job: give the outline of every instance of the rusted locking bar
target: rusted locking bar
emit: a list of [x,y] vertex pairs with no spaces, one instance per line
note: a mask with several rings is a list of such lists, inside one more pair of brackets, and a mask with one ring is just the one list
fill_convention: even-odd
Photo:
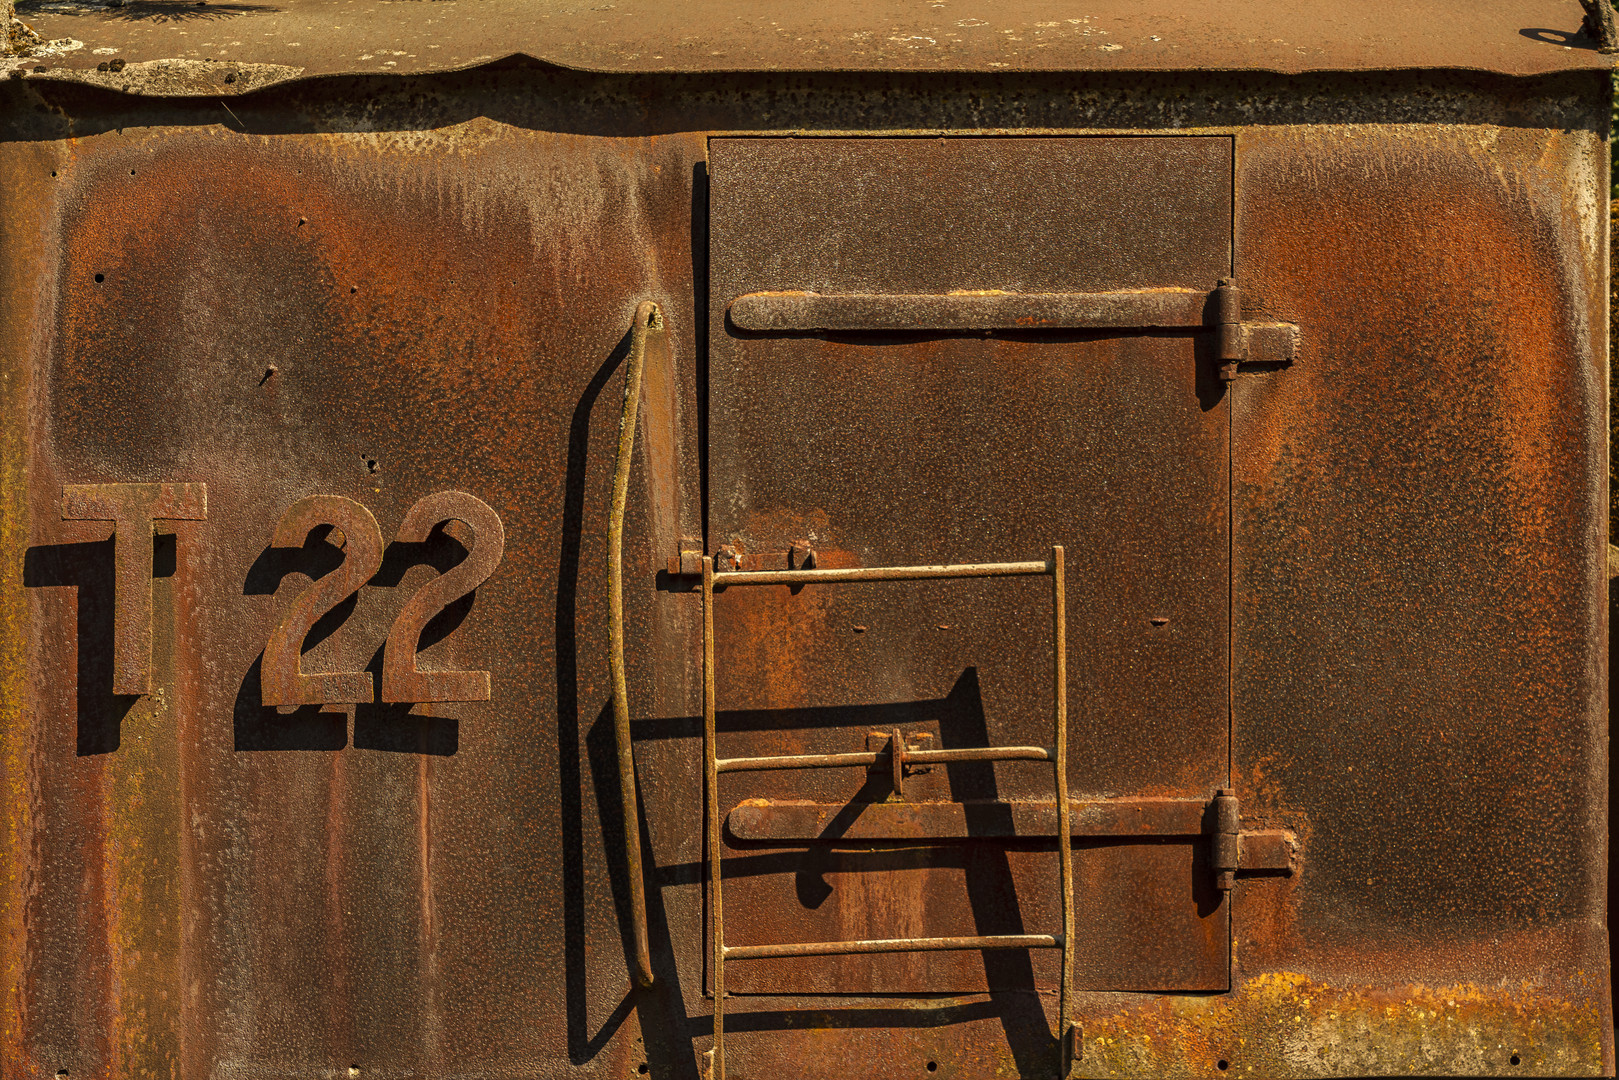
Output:
[[964,291],[939,294],[823,294],[803,291],[759,292],[738,296],[728,307],[729,320],[741,330],[766,333],[801,332],[1030,330],[1053,329],[1216,330],[1221,380],[1236,379],[1240,362],[1292,363],[1298,356],[1299,327],[1293,323],[1244,321],[1241,292],[1235,278],[1223,278],[1213,291],[1173,287],[1086,293],[1019,293],[997,290]]
[[[725,1079],[724,1013],[726,960],[912,951],[1042,948],[1062,949],[1058,1020],[1059,1077],[1069,1076],[1079,1041],[1070,1022],[1074,914],[1070,803],[1067,784],[1066,641],[1064,548],[1054,545],[1049,561],[840,569],[716,572],[713,557],[702,557],[704,747],[706,840],[708,846],[714,1034],[710,1080]],[[1063,926],[1061,935],[1006,935],[975,937],[927,937],[731,946],[724,943],[721,823],[718,780],[723,772],[800,768],[867,767],[890,758],[897,785],[904,763],[1012,760],[1046,761],[1053,764]],[[1052,579],[1053,683],[1053,747],[1018,746],[909,750],[897,730],[889,751],[721,759],[717,755],[717,718],[714,651],[714,595],[727,586],[834,583],[1024,576],[1048,576]]]
[[[892,751],[861,752],[716,759],[717,772],[755,771],[806,768],[871,767],[890,758]],[[900,758],[901,762],[917,764],[1014,760],[1051,761],[1056,759],[1050,748],[1030,746],[1009,746],[1003,747],[959,748],[932,750],[905,750]]]
[[608,581],[610,637],[610,669],[613,691],[614,722],[634,948],[633,974],[639,986],[648,987],[653,983],[643,875],[636,774],[630,724],[624,654],[623,580],[622,547],[626,505],[648,336],[665,332],[660,306],[645,300],[636,308],[626,366],[625,387],[608,531]]
[[737,960],[810,956],[867,954],[922,951],[955,951],[1048,948],[1063,948],[1063,937],[1054,935],[1019,934],[1003,935],[855,940],[851,941],[791,943],[724,947],[726,959]]
[[729,307],[730,320],[740,329],[762,332],[780,331],[941,330],[1074,328],[1176,328],[1201,326],[1208,291],[1182,288],[1163,288],[1090,293],[1017,293],[993,290],[939,294],[822,294],[810,292],[757,292],[738,297]]

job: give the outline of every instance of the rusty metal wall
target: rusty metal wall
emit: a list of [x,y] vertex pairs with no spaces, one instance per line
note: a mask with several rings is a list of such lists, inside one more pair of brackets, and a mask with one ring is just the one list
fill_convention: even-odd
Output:
[[[1237,384],[1234,414],[1234,780],[1252,799],[1243,809],[1307,834],[1309,868],[1291,894],[1239,906],[1238,955],[1258,967],[1338,968],[1368,945],[1409,954],[1425,985],[1456,1001],[1402,1032],[1396,1022],[1361,1046],[1368,1066],[1393,1067],[1402,1038],[1428,1038],[1464,1022],[1479,1035],[1477,1071],[1490,1071],[1504,1054],[1530,1073],[1552,1073],[1605,1053],[1611,1025],[1591,987],[1608,972],[1605,908],[1607,639],[1604,597],[1606,277],[1604,146],[1590,135],[1518,130],[1329,129],[1252,131],[1239,140],[1238,252],[1248,296],[1259,310],[1286,311],[1312,326],[1311,362]],[[1469,1016],[1468,986],[1510,985],[1525,1018],[1548,1005],[1570,1011],[1569,1028]],[[1332,996],[1301,988],[1301,1039],[1331,1060],[1337,1049],[1319,1036],[1317,1007],[1337,1008]]]
[[[595,140],[474,122],[454,131],[222,139],[210,129],[128,129],[77,142],[9,145],[8,238],[52,221],[53,244],[18,270],[51,287],[13,291],[33,340],[7,375],[25,440],[9,485],[10,625],[23,649],[9,672],[11,823],[9,1075],[266,1075],[530,1073],[576,1057],[590,1074],[626,1075],[645,1057],[622,1032],[605,1054],[592,1045],[618,1029],[626,983],[612,884],[595,793],[605,691],[604,484],[617,416],[606,406],[636,296],[662,301],[691,358],[690,182],[702,139]],[[341,559],[331,542],[271,546],[278,517],[299,497],[344,495],[371,510],[389,540],[413,501],[449,488],[487,501],[505,523],[505,555],[470,607],[452,611],[422,665],[490,670],[493,700],[431,706],[261,707],[261,650],[304,579]],[[62,484],[178,480],[208,484],[208,520],[163,525],[154,578],[153,692],[139,699],[115,692],[108,659],[114,604],[107,524],[61,520]],[[371,671],[403,601],[458,554],[447,540],[393,548],[357,606],[318,628],[303,670]],[[644,758],[660,830],[682,806],[680,766],[651,750]],[[645,642],[637,657],[679,656],[686,639]],[[634,610],[653,619],[656,593],[639,591]],[[640,543],[637,581],[651,581],[651,552]]]
[[[4,808],[2,1076],[702,1076],[707,1046],[696,596],[668,578],[639,461],[626,541],[632,713],[644,817],[654,988],[634,991],[606,655],[605,526],[629,323],[639,299],[663,305],[679,374],[676,488],[700,507],[707,382],[707,133],[783,131],[1203,134],[1235,139],[1236,269],[1257,311],[1304,325],[1306,349],[1292,370],[1245,374],[1224,395],[1232,426],[1232,770],[1248,826],[1294,829],[1303,845],[1298,873],[1243,876],[1233,897],[1232,991],[1223,994],[1081,993],[1082,1076],[1598,1075],[1614,1070],[1604,901],[1606,628],[1601,606],[1605,84],[1599,77],[1384,76],[1375,86],[1313,78],[612,78],[517,66],[389,83],[336,79],[231,99],[151,101],[77,87],[0,83],[0,253],[0,696]],[[307,494],[343,495],[369,508],[390,548],[378,576],[304,658],[304,670],[377,670],[395,613],[475,536],[394,540],[416,500],[447,489],[475,495],[501,516],[505,553],[487,581],[434,630],[422,663],[490,672],[490,701],[278,711],[262,707],[258,655],[309,571],[336,563],[335,537],[272,548],[281,513]],[[753,997],[732,1010],[733,1076],[1045,1076],[1055,1065],[1045,996],[1002,991],[940,998]],[[108,523],[62,519],[63,484],[207,483],[207,519],[159,522],[152,578],[152,693],[114,693],[117,592]]]

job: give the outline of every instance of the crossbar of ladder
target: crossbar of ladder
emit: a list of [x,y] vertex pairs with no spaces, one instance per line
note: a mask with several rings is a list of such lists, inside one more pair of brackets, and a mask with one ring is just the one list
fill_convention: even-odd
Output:
[[1022,576],[1043,576],[1051,574],[1051,563],[1043,561],[1001,563],[925,565],[921,566],[809,569],[773,571],[724,571],[715,573],[714,587],[784,584],[802,584],[980,578]]
[[[714,1000],[711,1080],[725,1080],[724,1030],[725,960],[914,951],[1035,948],[1061,949],[1058,1033],[1060,1052],[1059,1077],[1067,1077],[1073,1055],[1070,1019],[1070,992],[1074,927],[1070,805],[1067,781],[1067,728],[1065,574],[1063,547],[1055,545],[1048,561],[812,570],[715,572],[712,556],[702,558],[703,656],[706,839],[709,856],[711,958]],[[715,589],[731,585],[804,584],[1003,577],[1048,576],[1052,578],[1054,747],[994,747],[906,751],[905,760],[916,762],[1019,760],[1049,761],[1054,765],[1063,927],[1061,935],[1011,935],[726,946],[724,940],[718,776],[723,772],[781,769],[867,766],[879,761],[879,753],[807,755],[719,759],[717,750],[713,604]]]

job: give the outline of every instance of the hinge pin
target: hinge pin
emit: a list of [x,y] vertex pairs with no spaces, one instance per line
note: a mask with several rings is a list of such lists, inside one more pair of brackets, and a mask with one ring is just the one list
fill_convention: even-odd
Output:
[[1215,292],[1218,323],[1218,341],[1221,381],[1233,381],[1237,376],[1239,360],[1245,359],[1246,345],[1242,317],[1241,293],[1235,278],[1221,278]]
[[1211,861],[1216,877],[1216,888],[1221,892],[1233,890],[1235,883],[1235,875],[1239,865],[1240,845],[1240,817],[1238,799],[1230,789],[1219,789],[1213,799],[1213,820],[1214,830],[1211,840]]

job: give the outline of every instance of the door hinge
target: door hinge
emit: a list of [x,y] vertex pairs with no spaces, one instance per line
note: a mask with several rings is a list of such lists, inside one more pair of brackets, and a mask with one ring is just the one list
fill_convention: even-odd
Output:
[[1244,322],[1242,316],[1241,292],[1235,278],[1223,278],[1215,291],[1215,301],[1219,324],[1218,341],[1221,380],[1230,381],[1236,378],[1241,363],[1291,364],[1298,356],[1299,328],[1297,324],[1281,322]]
[[1289,830],[1267,830],[1245,831],[1241,828],[1239,799],[1231,789],[1219,789],[1209,805],[1205,818],[1206,831],[1210,838],[1210,861],[1215,877],[1216,888],[1221,892],[1233,890],[1239,871],[1245,876],[1257,874],[1291,876],[1297,869],[1299,846],[1297,835]]
[[1236,872],[1240,862],[1240,818],[1238,800],[1234,793],[1228,789],[1220,789],[1214,797],[1211,808],[1213,831],[1211,842],[1211,862],[1216,878],[1216,888],[1221,891],[1229,891],[1234,888]]

